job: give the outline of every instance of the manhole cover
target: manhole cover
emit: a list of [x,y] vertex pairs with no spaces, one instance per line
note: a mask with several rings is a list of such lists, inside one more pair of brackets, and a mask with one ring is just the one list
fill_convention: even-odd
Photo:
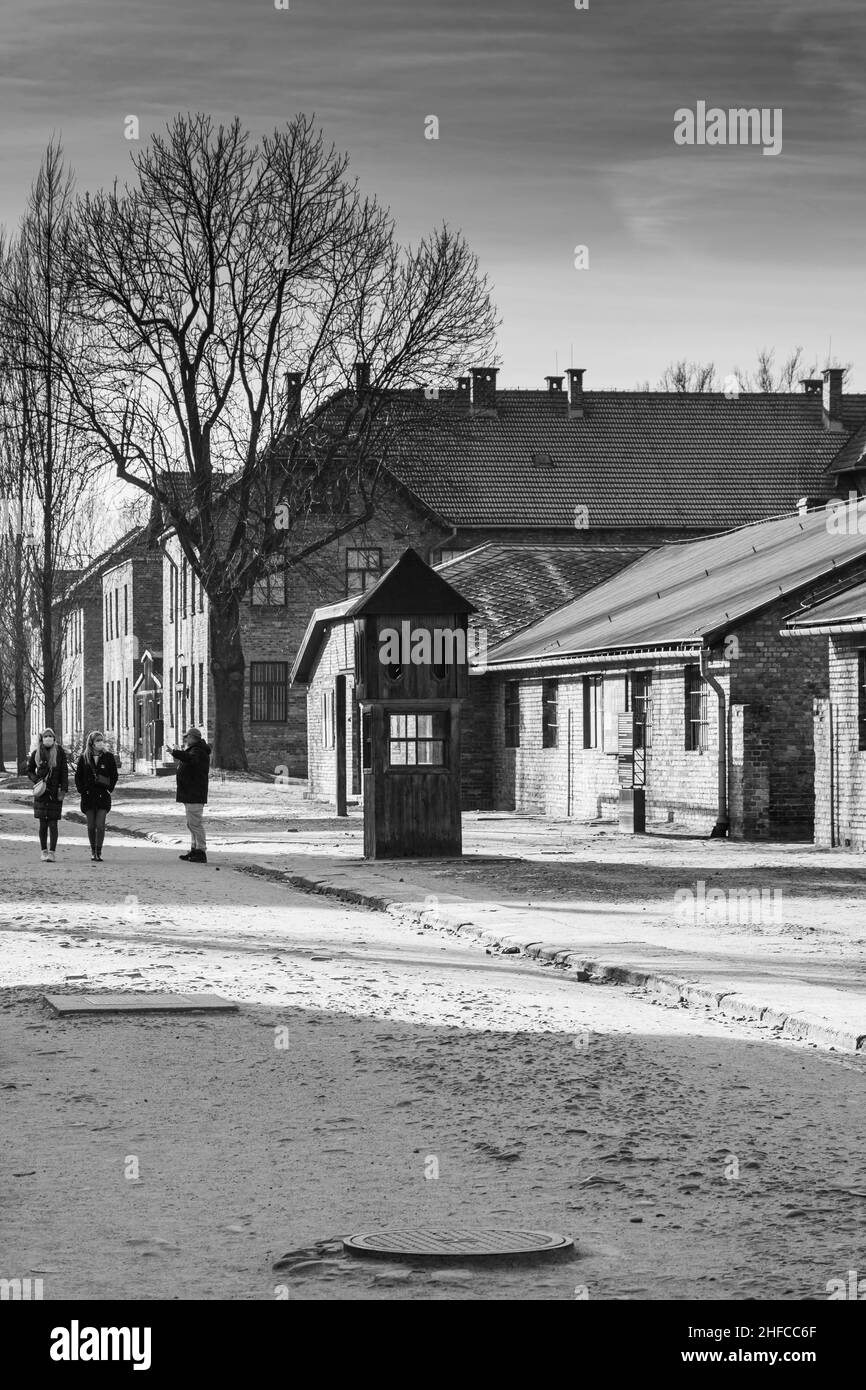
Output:
[[343,1241],[344,1247],[352,1253],[388,1257],[454,1258],[513,1257],[559,1253],[573,1248],[573,1240],[561,1234],[539,1231],[497,1230],[395,1230],[350,1236]]

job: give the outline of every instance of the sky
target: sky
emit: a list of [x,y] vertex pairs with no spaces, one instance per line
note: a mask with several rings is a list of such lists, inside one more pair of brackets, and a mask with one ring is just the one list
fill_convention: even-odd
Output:
[[[866,346],[860,318],[866,284],[862,230],[866,222],[866,5],[857,0],[590,0],[581,10],[570,0],[292,0],[278,11],[273,0],[3,0],[0,64],[0,222],[14,229],[46,143],[57,133],[83,190],[129,177],[131,143],[124,136],[126,116],[137,115],[142,142],[180,110],[205,110],[224,120],[237,114],[256,133],[273,129],[299,111],[314,112],[329,139],[348,152],[361,185],[393,209],[400,237],[411,243],[443,219],[462,230],[490,279],[502,323],[499,342],[500,386],[542,387],[544,374],[581,365],[587,389],[654,383],[672,359],[714,361],[723,375],[769,346],[782,356],[801,343],[820,368],[828,358],[853,363],[851,386],[866,390]],[[753,107],[782,112],[782,149],[771,157],[755,145],[677,145],[675,111],[709,108]],[[575,247],[587,247],[588,268],[575,268]],[[438,140],[424,138],[430,115],[438,119]]]

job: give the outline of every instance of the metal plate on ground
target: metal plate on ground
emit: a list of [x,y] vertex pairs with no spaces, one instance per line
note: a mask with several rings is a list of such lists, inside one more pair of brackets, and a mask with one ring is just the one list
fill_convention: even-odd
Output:
[[455,1230],[399,1229],[388,1231],[354,1235],[344,1239],[344,1248],[355,1254],[396,1258],[456,1259],[497,1257],[511,1258],[560,1253],[573,1249],[573,1240],[561,1234],[530,1230]]
[[80,1014],[207,1011],[212,1012],[237,1011],[237,1005],[213,993],[189,994],[158,992],[109,993],[87,993],[62,995],[44,994],[44,998],[59,1015]]

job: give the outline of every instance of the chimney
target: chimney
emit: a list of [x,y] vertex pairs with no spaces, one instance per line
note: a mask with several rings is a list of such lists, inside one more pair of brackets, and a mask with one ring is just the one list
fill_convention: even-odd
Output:
[[300,414],[302,372],[287,372],[285,376],[287,404],[287,414],[291,417],[296,417]]
[[549,394],[555,394],[561,392],[563,388],[563,376],[549,375],[545,377]]
[[570,368],[568,372],[569,382],[569,417],[576,417],[582,416],[584,412],[583,399],[583,379],[585,368]]
[[485,411],[494,412],[496,408],[496,380],[498,369],[492,367],[471,369],[472,383],[472,407],[477,411]]
[[842,415],[842,404],[844,368],[832,367],[823,370],[823,403],[825,428],[831,431],[838,432],[843,430]]
[[361,361],[356,361],[354,365],[355,385],[356,394],[360,397],[365,392],[369,390],[370,382],[370,367],[368,363]]
[[822,394],[824,385],[823,378],[802,378],[800,384],[803,386],[805,395],[813,396]]
[[470,377],[467,375],[463,375],[457,378],[457,401],[468,404],[470,400]]

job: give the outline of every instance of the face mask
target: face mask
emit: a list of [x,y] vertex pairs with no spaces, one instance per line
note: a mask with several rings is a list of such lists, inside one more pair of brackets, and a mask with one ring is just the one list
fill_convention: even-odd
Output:
[[44,738],[43,741],[43,746],[46,748],[51,748],[54,744],[54,738]]

